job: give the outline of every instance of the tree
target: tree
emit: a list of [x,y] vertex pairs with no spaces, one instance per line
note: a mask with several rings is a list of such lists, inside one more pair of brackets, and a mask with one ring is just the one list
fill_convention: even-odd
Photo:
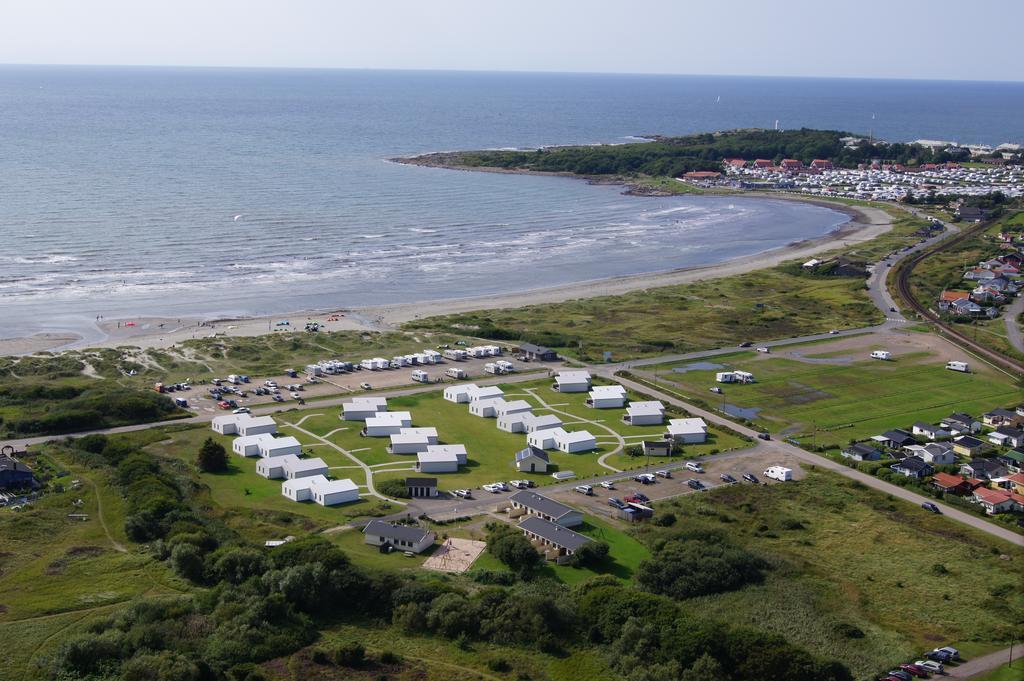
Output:
[[212,437],[208,437],[203,444],[199,452],[197,460],[197,466],[201,472],[213,473],[226,471],[228,467],[228,458],[225,448],[219,443],[214,441]]
[[506,565],[521,578],[527,579],[543,565],[543,558],[524,535],[514,532],[504,533],[494,539],[488,538],[488,551]]
[[578,549],[570,558],[570,564],[575,567],[582,567],[595,564],[601,562],[607,555],[609,551],[609,545],[602,541],[590,541]]

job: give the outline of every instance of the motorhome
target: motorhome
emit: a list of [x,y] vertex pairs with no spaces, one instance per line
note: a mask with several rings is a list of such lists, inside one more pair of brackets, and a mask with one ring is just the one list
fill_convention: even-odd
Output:
[[966,373],[969,372],[969,366],[967,362],[959,361],[947,361],[946,368],[950,370]]
[[891,359],[891,352],[884,350],[875,350],[870,353],[870,357],[876,359],[886,361]]

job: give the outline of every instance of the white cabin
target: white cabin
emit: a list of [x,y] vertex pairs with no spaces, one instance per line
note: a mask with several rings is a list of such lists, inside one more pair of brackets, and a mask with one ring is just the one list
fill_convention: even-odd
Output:
[[707,435],[707,425],[702,418],[681,418],[670,420],[667,430],[666,438],[681,443],[702,443],[706,441]]
[[416,471],[423,473],[453,473],[458,471],[459,462],[457,454],[447,451],[428,451],[417,453]]
[[280,479],[286,477],[284,470],[285,464],[290,462],[299,460],[297,456],[293,455],[286,455],[284,456],[267,458],[257,461],[256,468],[256,473],[261,476],[268,479]]
[[556,376],[554,387],[555,390],[562,393],[586,392],[591,389],[591,376],[588,371],[576,370],[571,371],[561,371]]
[[[449,386],[444,389],[443,394],[444,399],[450,402],[457,403],[470,403],[472,391],[479,388],[474,384],[464,384],[460,385]],[[455,370],[466,373],[460,369]],[[452,369],[447,370],[452,372]]]
[[557,449],[567,453],[573,453],[590,451],[596,448],[596,439],[592,434],[585,430],[567,432],[562,430],[560,434],[556,431],[555,440],[555,445]]
[[621,408],[625,407],[626,395],[626,389],[620,385],[612,385],[608,386],[602,385],[593,387],[586,401],[587,406],[598,409]]
[[247,436],[266,433],[272,435],[277,433],[277,427],[273,418],[269,416],[258,416],[238,421],[237,430],[238,434],[242,436]]
[[649,425],[659,425],[663,423],[665,409],[663,404],[659,401],[643,401],[641,402],[631,402],[623,418],[626,423],[636,426]]
[[232,443],[232,448],[234,453],[240,456],[247,457],[253,457],[260,456],[260,445],[263,441],[274,439],[272,435],[264,433],[254,435],[238,437]]
[[259,455],[264,458],[270,458],[291,455],[297,455],[301,454],[301,443],[295,438],[291,436],[277,438],[270,438],[259,443]]
[[434,454],[450,454],[455,456],[459,465],[465,465],[468,460],[468,454],[465,445],[461,444],[432,444],[427,447],[426,452]]
[[529,434],[534,432],[553,429],[560,428],[563,424],[559,417],[553,414],[536,415],[534,414],[522,414],[525,432]]

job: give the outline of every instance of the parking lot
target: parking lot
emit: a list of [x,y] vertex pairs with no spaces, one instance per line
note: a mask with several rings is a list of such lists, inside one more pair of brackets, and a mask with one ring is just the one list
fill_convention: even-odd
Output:
[[613,518],[616,509],[608,504],[608,499],[614,497],[621,499],[635,492],[639,492],[651,499],[649,505],[657,510],[659,501],[688,494],[700,493],[687,485],[689,479],[697,479],[704,485],[706,490],[729,484],[720,479],[720,474],[728,474],[736,478],[738,484],[753,484],[742,479],[743,473],[750,473],[757,477],[760,484],[784,484],[764,477],[763,472],[768,466],[779,465],[792,469],[794,481],[806,477],[797,460],[789,455],[781,455],[763,448],[734,453],[708,457],[700,461],[705,473],[694,473],[682,468],[671,469],[671,478],[656,477],[656,483],[642,484],[632,479],[635,474],[648,471],[654,472],[663,466],[656,464],[642,470],[630,471],[614,482],[615,490],[609,490],[589,481],[581,481],[577,484],[593,485],[593,496],[586,496],[571,489],[552,490],[551,497],[603,518]]
[[[432,382],[438,380],[442,383],[468,382],[476,379],[494,377],[484,371],[484,366],[496,359],[492,357],[458,361],[446,360],[435,365],[407,366],[402,368],[375,371],[360,369],[347,373],[317,377],[316,383],[308,383],[301,370],[297,379],[286,375],[251,377],[251,383],[234,386],[247,393],[246,398],[225,393],[224,399],[232,399],[241,407],[252,407],[273,403],[272,395],[257,396],[252,392],[269,380],[277,383],[284,402],[294,402],[285,386],[292,384],[301,384],[304,388],[298,393],[304,400],[364,393],[361,383],[368,383],[372,390],[385,389],[418,385],[410,376],[415,369],[425,370]],[[214,385],[206,383],[193,385],[190,390],[168,393],[169,398],[183,398],[188,400],[190,409],[200,412],[218,412],[217,401],[211,398],[209,390]],[[521,362],[512,360],[518,372],[534,372],[540,369],[555,369],[563,365],[559,362]],[[444,371],[453,367],[461,369],[468,374],[468,379],[454,379],[447,376]],[[223,387],[232,387],[225,382]]]

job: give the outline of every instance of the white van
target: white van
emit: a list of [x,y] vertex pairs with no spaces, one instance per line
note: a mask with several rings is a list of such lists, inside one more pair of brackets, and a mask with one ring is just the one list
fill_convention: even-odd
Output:
[[969,367],[968,363],[961,361],[949,361],[946,365],[946,369],[960,372],[969,373]]
[[792,480],[792,470],[781,466],[771,466],[765,470],[763,474],[765,477],[779,481],[787,481]]
[[884,350],[876,350],[871,352],[870,357],[876,359],[886,361],[891,359],[891,352]]

